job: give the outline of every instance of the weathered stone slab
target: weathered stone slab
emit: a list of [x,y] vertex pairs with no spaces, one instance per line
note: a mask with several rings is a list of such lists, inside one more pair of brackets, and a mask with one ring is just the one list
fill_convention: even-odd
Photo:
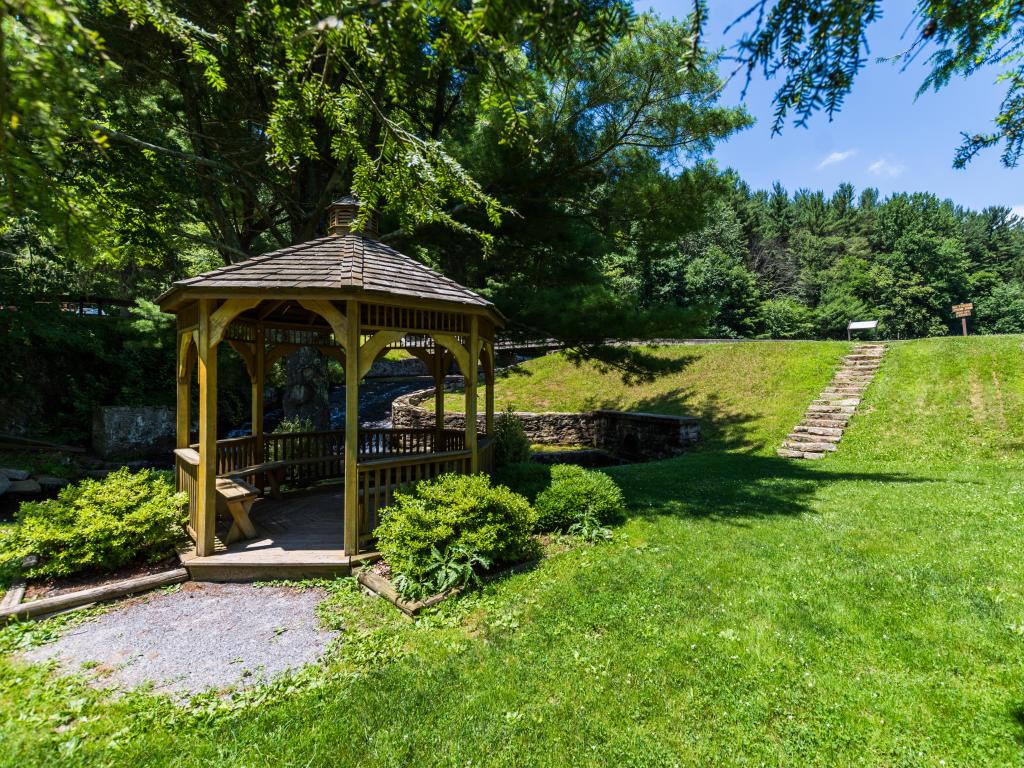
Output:
[[167,406],[98,407],[94,412],[93,427],[93,448],[103,458],[123,458],[165,455],[174,449],[176,426],[175,409]]
[[33,479],[13,481],[10,484],[9,492],[15,494],[38,494],[41,490],[40,484]]
[[26,480],[30,477],[30,473],[26,470],[10,468],[0,468],[0,474],[12,481],[21,481]]

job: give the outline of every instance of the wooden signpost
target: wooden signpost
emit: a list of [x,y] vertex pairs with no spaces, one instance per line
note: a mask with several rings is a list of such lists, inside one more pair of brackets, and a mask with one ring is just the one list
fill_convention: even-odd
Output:
[[955,316],[961,319],[963,336],[967,336],[967,318],[971,316],[973,309],[973,303],[964,303],[953,305],[952,309]]

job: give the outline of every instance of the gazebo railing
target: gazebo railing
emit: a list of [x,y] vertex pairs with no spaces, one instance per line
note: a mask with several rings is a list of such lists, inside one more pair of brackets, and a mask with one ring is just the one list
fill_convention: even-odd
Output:
[[[459,430],[445,430],[439,434],[435,428],[418,429],[360,429],[357,474],[359,502],[358,529],[361,549],[370,541],[379,518],[379,511],[393,501],[395,491],[416,482],[450,472],[468,474],[472,465],[471,452],[466,449],[465,433]],[[269,434],[264,436],[263,462],[285,462],[284,483],[340,479],[344,476],[344,429],[318,432]],[[218,440],[216,465],[218,476],[259,466],[255,436]],[[189,502],[189,532],[193,539],[198,528],[197,507],[199,452],[194,447],[175,450],[177,489],[187,493]],[[490,473],[493,467],[494,439],[482,435],[478,441],[479,471]]]
[[[345,430],[326,430],[311,432],[265,434],[263,442],[262,460],[258,455],[256,437],[250,436],[217,440],[216,469],[218,475],[225,475],[258,465],[263,462],[280,461],[286,462],[284,482],[309,482],[342,477]],[[445,430],[439,435],[434,428],[405,428],[399,429],[370,428],[359,430],[359,457],[385,457],[465,450],[465,434],[459,430]],[[198,444],[192,444],[191,449],[198,449]]]
[[199,455],[197,451],[191,448],[175,449],[175,462],[176,490],[187,493],[189,519],[187,523],[189,535],[195,540],[198,525],[197,519],[198,510],[197,499],[199,459]]

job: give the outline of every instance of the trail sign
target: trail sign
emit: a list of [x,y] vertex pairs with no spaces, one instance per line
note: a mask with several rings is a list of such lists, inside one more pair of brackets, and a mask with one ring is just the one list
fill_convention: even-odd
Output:
[[967,329],[967,318],[972,315],[973,307],[973,303],[964,303],[953,305],[952,309],[955,317],[960,318],[962,323],[962,331],[964,336],[968,336]]

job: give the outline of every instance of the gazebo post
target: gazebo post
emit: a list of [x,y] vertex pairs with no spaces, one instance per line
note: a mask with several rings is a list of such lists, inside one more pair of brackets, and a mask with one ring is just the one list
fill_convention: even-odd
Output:
[[198,556],[203,557],[214,554],[214,543],[216,506],[217,374],[217,346],[212,344],[211,325],[211,316],[214,310],[214,302],[207,299],[199,299],[198,371],[199,385],[199,447],[200,461],[197,481],[196,548]]
[[256,327],[253,360],[252,395],[251,417],[252,423],[251,433],[255,442],[254,450],[256,464],[264,461],[264,416],[265,368],[265,331],[262,323],[258,323]]
[[360,340],[359,317],[359,301],[348,299],[346,304],[345,353],[345,392],[346,398],[344,456],[344,533],[343,545],[345,554],[351,558],[359,552],[358,531],[358,486],[359,402],[359,354]]
[[435,349],[433,358],[434,368],[433,375],[435,386],[435,407],[434,412],[436,435],[436,443],[439,450],[443,450],[444,419],[445,409],[444,399],[445,367],[446,354],[443,347],[435,342]]
[[477,383],[480,352],[479,345],[479,327],[477,315],[472,315],[470,321],[470,331],[468,341],[468,360],[467,369],[464,373],[465,381],[465,432],[466,450],[470,452],[470,472],[476,474],[479,469],[479,460],[477,436]]
[[190,396],[191,368],[189,357],[192,347],[192,331],[179,334],[178,349],[178,362],[176,384],[176,442],[175,447],[179,449],[188,448],[190,444],[191,410]]

